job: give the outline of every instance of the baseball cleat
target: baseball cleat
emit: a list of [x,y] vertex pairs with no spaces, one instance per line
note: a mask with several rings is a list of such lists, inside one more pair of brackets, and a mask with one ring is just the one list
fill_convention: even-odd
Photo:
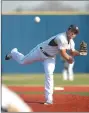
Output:
[[7,54],[6,53],[5,60],[10,60],[12,58],[11,54]]
[[54,103],[50,102],[52,103],[46,102],[45,101],[44,105],[52,105]]
[[[12,55],[10,54],[6,54],[5,59],[6,60],[10,60],[12,57]],[[13,48],[15,49],[12,49],[11,53],[18,51],[17,50],[17,48]]]

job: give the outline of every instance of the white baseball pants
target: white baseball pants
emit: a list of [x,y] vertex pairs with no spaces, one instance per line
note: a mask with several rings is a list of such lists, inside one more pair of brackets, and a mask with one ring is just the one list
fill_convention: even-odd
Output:
[[46,102],[47,102],[51,103],[53,100],[53,89],[54,85],[53,74],[55,67],[55,57],[50,58],[45,56],[40,50],[38,47],[35,47],[33,50],[26,55],[24,56],[22,53],[18,52],[17,48],[14,48],[11,52],[12,58],[18,62],[20,64],[30,64],[37,61],[43,61],[43,63],[45,74],[45,96]]

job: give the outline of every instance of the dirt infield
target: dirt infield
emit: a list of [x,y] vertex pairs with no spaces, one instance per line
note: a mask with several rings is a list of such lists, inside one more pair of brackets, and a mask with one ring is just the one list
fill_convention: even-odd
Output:
[[[44,95],[42,94],[28,94],[22,93],[24,94],[20,94],[20,95],[29,106],[31,106],[34,112],[89,112],[89,96],[71,95],[73,94],[54,94],[54,104],[52,105],[48,105],[48,106],[43,104],[44,100],[45,102],[44,97]],[[38,87],[24,86],[26,87],[18,86],[7,86],[11,89],[16,92],[18,91],[19,92],[43,92],[44,90],[44,88],[42,87]],[[61,92],[89,92],[89,88],[88,86],[84,87],[78,87],[72,86],[74,87],[64,87],[64,90]],[[55,91],[53,92],[57,92],[59,91]]]

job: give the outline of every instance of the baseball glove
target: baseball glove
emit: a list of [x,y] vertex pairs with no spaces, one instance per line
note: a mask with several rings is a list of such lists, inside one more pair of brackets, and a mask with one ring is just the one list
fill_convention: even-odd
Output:
[[87,42],[86,44],[83,40],[80,44],[80,51],[79,49],[80,55],[87,55]]

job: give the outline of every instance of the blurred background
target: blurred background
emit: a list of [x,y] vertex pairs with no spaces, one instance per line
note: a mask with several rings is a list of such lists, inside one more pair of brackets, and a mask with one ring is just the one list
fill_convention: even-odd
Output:
[[[41,75],[44,71],[43,66],[41,62],[39,62],[29,65],[20,65],[14,61],[13,60],[7,61],[6,62],[4,58],[7,53],[11,51],[11,49],[16,47],[21,53],[26,54],[38,44],[46,40],[52,36],[62,32],[65,32],[69,26],[69,25],[74,24],[78,26],[80,30],[80,34],[74,39],[76,46],[75,44],[76,49],[80,50],[79,49],[80,42],[83,40],[88,44],[89,42],[89,1],[2,1],[2,27],[1,25],[2,33],[1,43],[2,49],[2,54],[1,59],[2,63],[1,68],[2,66],[2,74],[5,75],[12,75],[17,74],[17,73],[26,75],[28,72],[29,76],[30,74]],[[78,75],[85,75],[86,74],[88,75],[89,71],[89,55],[85,56],[81,56],[75,57],[74,73]],[[60,75],[62,73],[63,67],[63,63],[61,60],[59,55],[57,55],[55,73],[56,74]],[[38,24],[34,20],[35,16],[39,16],[41,20]],[[87,84],[89,81],[89,75],[88,77],[87,75],[85,82],[85,84],[87,79]],[[82,77],[84,81],[84,77],[82,76]],[[80,79],[77,79],[77,83],[78,81]],[[88,45],[88,50],[89,50],[89,46]]]
[[[33,48],[38,44],[49,38],[54,35],[61,32],[65,32],[69,25],[71,24],[75,24],[79,27],[80,31],[80,33],[75,40],[76,45],[76,49],[79,49],[79,45],[82,40],[83,40],[88,43],[89,43],[89,38],[88,40],[89,34],[89,14],[88,16],[89,8],[89,1],[2,1],[2,72],[5,73],[27,73],[31,72],[32,73],[37,73],[35,72],[41,73],[44,71],[41,63],[36,63],[31,65],[27,65],[23,66],[18,64],[12,60],[8,62],[7,63],[4,59],[5,54],[11,50],[12,48],[16,47],[24,54],[26,54]],[[75,62],[74,71],[78,73],[78,72],[87,73],[89,72],[89,63],[88,54],[87,56],[83,57],[80,56],[75,58]],[[55,72],[61,72],[63,67],[63,64],[60,59],[58,55],[57,57],[56,66]],[[35,16],[39,16],[41,20],[40,23],[37,24],[34,20]]]
[[18,11],[81,11],[86,12],[84,11],[89,11],[89,1],[17,1],[19,0],[15,1],[11,0],[10,1],[2,0],[2,12]]

